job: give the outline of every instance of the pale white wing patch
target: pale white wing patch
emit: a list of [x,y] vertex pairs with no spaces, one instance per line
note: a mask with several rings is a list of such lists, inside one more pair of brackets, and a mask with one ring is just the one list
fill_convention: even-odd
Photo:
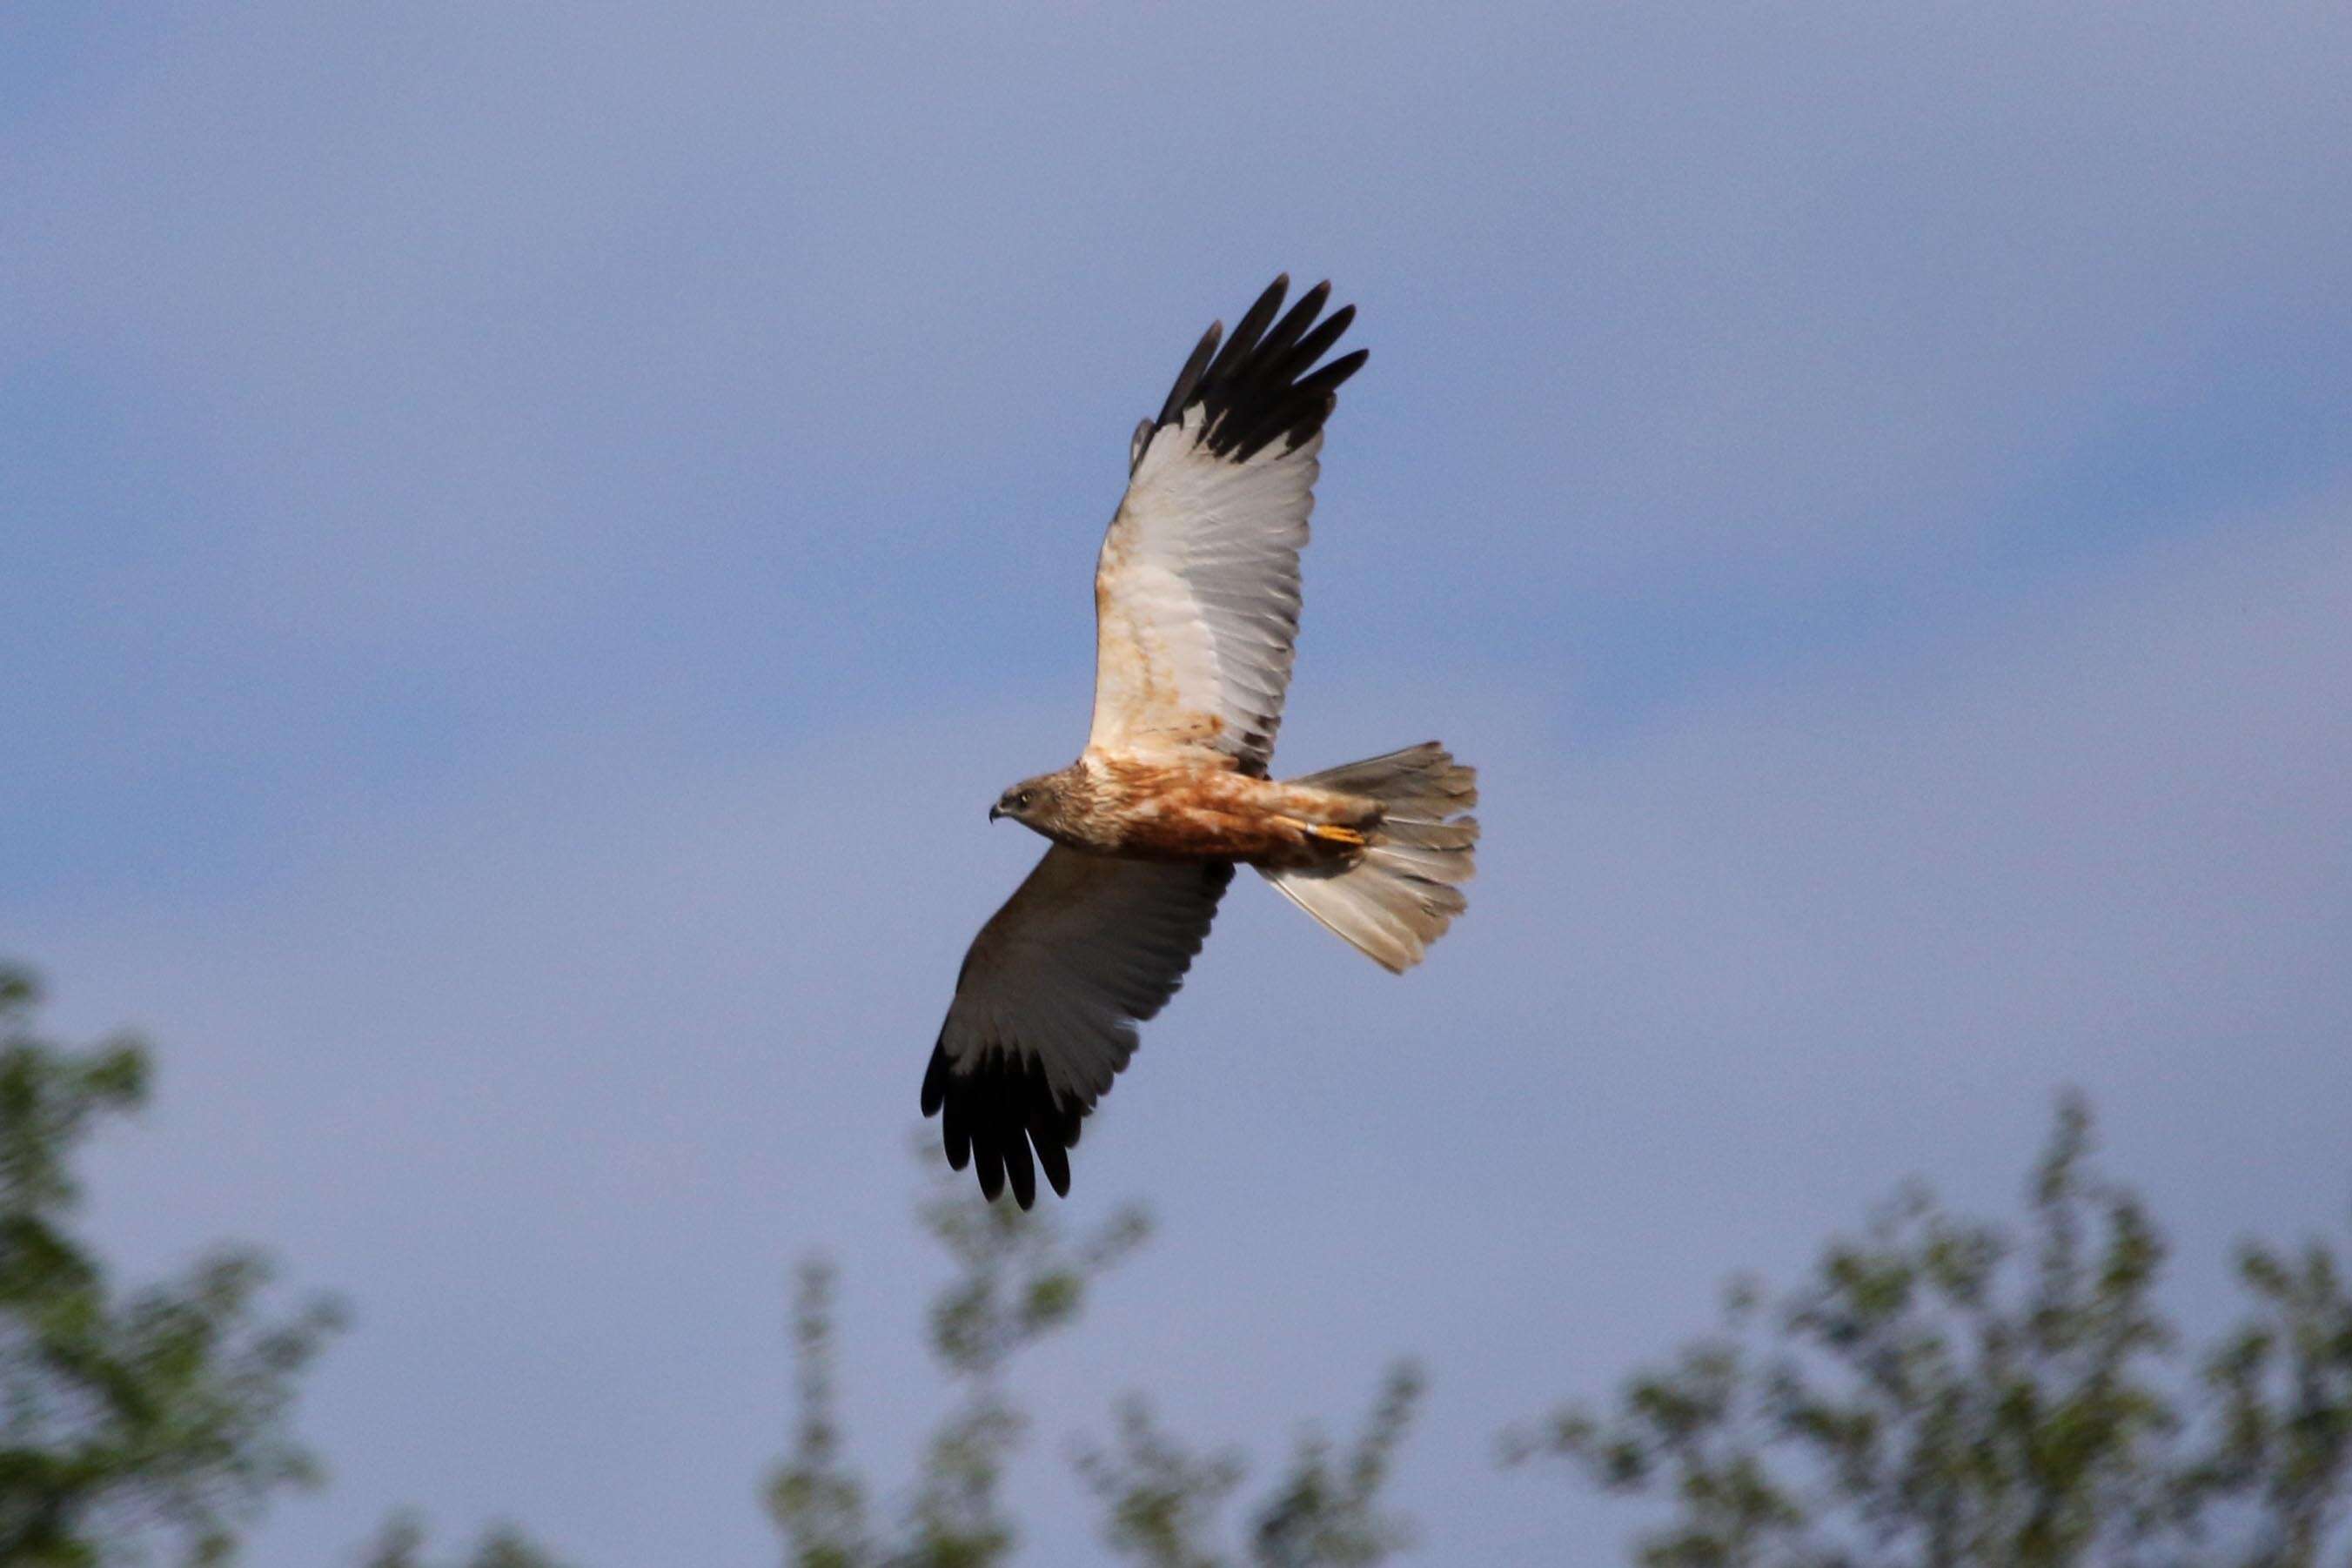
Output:
[[1130,446],[1130,484],[1106,535],[1097,568],[1097,668],[1090,749],[1265,772],[1291,675],[1300,605],[1299,553],[1307,542],[1324,425],[1340,386],[1364,362],[1362,350],[1318,364],[1352,321],[1352,306],[1321,316],[1329,286],[1318,284],[1276,321],[1288,284],[1284,277],[1261,295],[1220,349],[1221,328],[1212,327],[1180,375],[1159,417],[1138,427]]
[[1271,751],[1293,665],[1300,605],[1299,553],[1307,542],[1321,435],[1286,452],[1275,444],[1240,464],[1211,454],[1200,436],[1207,413],[1194,404],[1177,428],[1163,431],[1146,447],[1100,552],[1096,582],[1098,631],[1096,699],[1088,746],[1138,755],[1205,748],[1253,771],[1262,771]]

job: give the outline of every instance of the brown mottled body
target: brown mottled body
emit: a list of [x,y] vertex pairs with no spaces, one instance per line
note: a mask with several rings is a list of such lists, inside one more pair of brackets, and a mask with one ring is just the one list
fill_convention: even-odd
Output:
[[1071,766],[1035,781],[1031,826],[1071,848],[1125,858],[1166,861],[1231,860],[1273,869],[1341,863],[1360,852],[1360,846],[1315,834],[1318,826],[1362,831],[1379,824],[1383,807],[1361,796],[1252,776],[1234,770],[1178,762],[1160,763],[1114,756],[1091,749]]

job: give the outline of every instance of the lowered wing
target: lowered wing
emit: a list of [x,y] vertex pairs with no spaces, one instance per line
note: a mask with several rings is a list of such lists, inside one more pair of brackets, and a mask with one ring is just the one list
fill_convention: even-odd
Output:
[[921,1089],[924,1115],[943,1114],[945,1152],[955,1169],[975,1162],[982,1190],[992,1201],[1009,1180],[1024,1209],[1034,1203],[1037,1164],[1056,1194],[1067,1195],[1068,1148],[1079,1139],[1080,1122],[1130,1058],[1137,1043],[1136,1023],[1154,1016],[1175,991],[1202,943],[1234,868],[1224,863],[1153,863],[1091,856],[1056,845],[982,930],[971,946]]

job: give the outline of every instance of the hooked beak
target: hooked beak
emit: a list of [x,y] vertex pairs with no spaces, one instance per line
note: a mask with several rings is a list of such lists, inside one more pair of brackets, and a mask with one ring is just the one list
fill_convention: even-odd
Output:
[[988,811],[987,816],[989,822],[992,823],[1004,814],[1000,809],[996,805],[992,805]]

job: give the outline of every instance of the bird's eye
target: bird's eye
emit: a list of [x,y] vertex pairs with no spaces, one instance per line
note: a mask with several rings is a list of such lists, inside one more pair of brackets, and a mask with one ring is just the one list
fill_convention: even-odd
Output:
[[1013,799],[1013,803],[1016,807],[1025,809],[1032,802],[1032,791],[1023,790],[1015,793]]

